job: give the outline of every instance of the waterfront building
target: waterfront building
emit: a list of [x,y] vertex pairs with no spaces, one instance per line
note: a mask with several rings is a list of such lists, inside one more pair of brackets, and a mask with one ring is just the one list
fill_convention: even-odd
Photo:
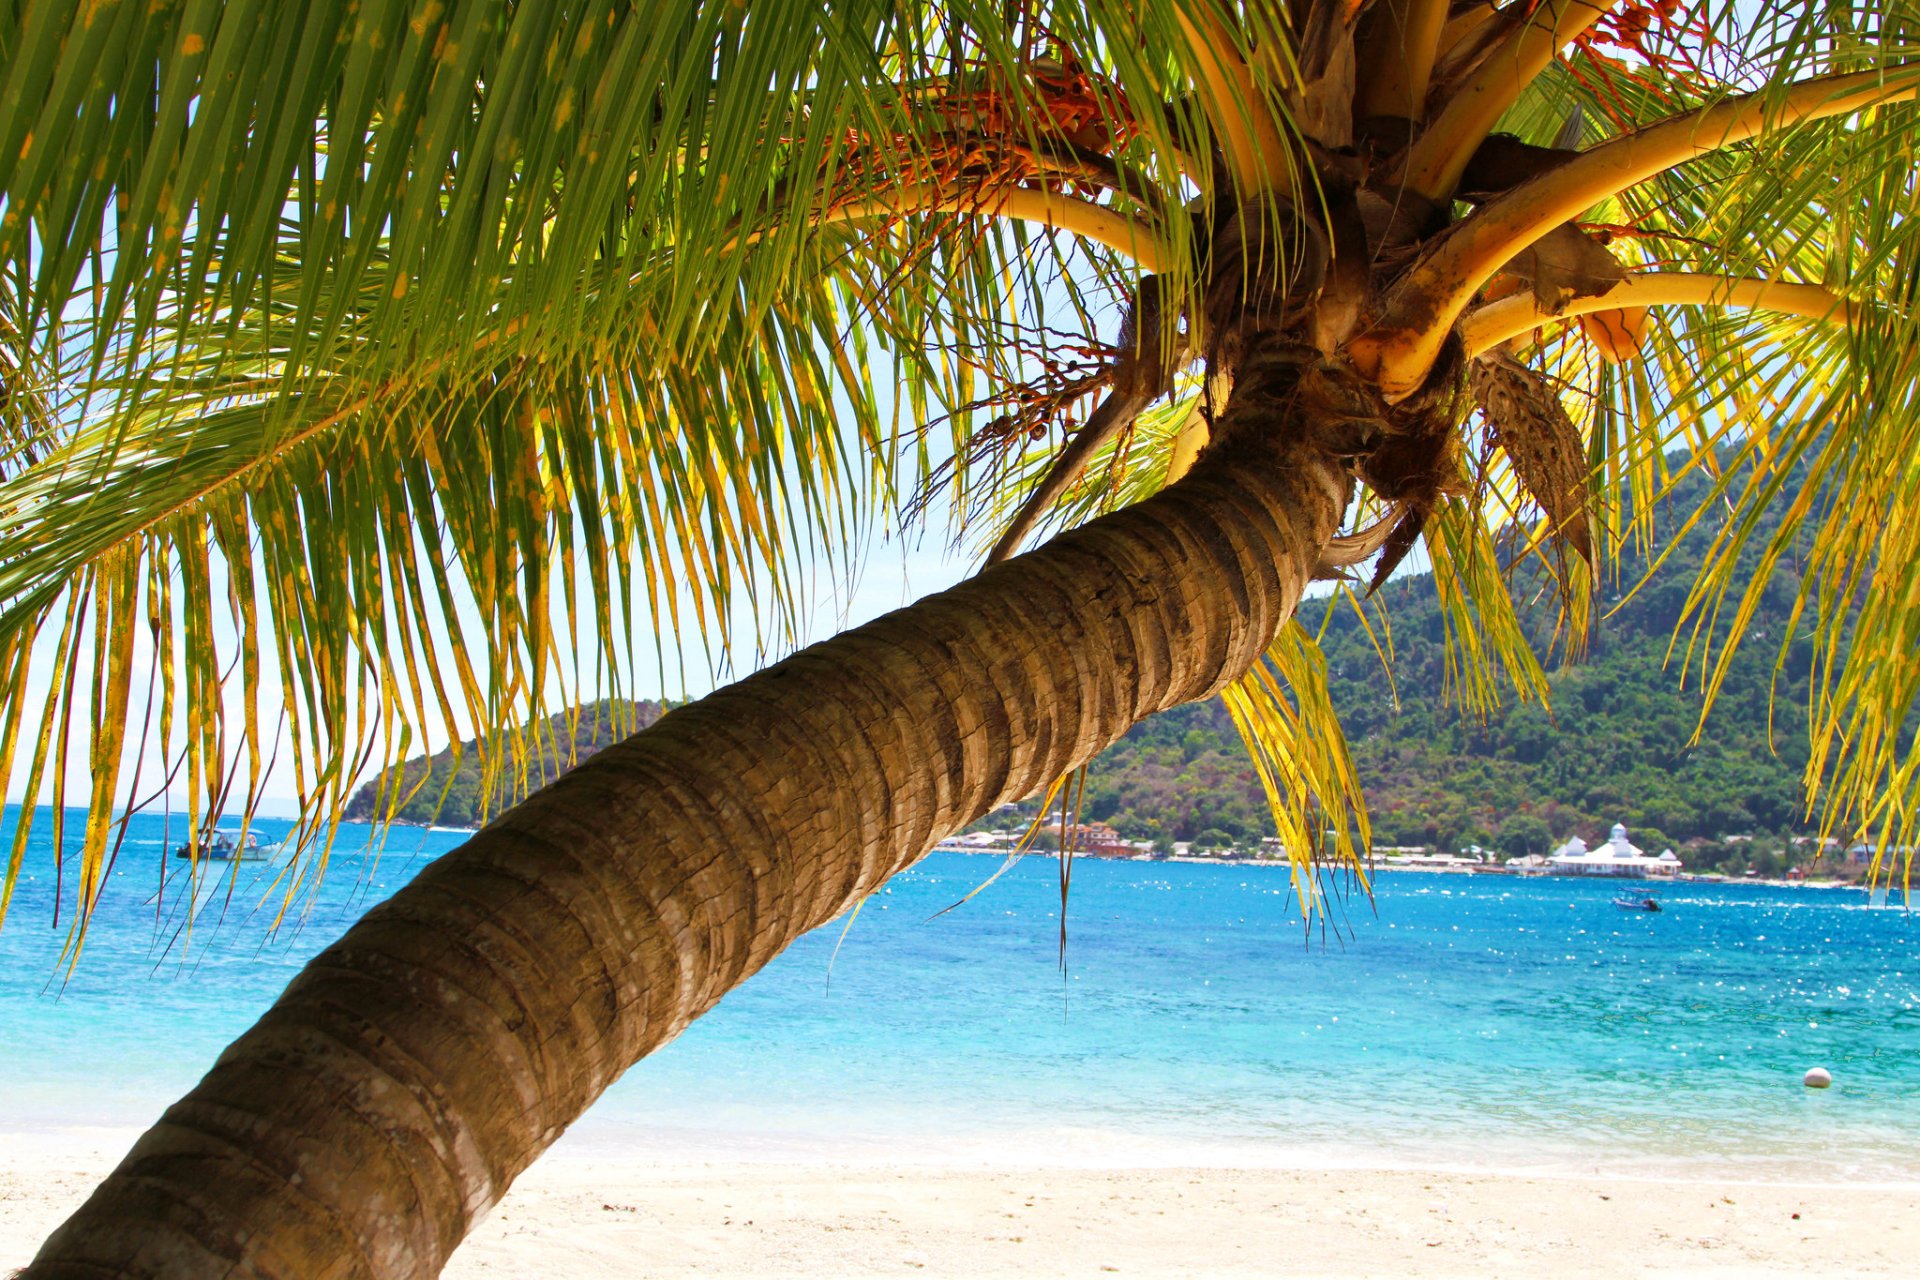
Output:
[[1124,838],[1108,824],[1096,821],[1069,825],[1067,831],[1068,844],[1076,854],[1100,858],[1131,858],[1139,856],[1142,850],[1132,842]]
[[1427,852],[1422,851],[1389,855],[1380,860],[1389,868],[1402,868],[1435,871],[1467,872],[1485,869],[1485,863],[1478,857]]
[[1018,834],[982,831],[956,834],[940,842],[938,847],[951,850],[976,851],[989,851],[1010,845],[1018,840]]
[[[1879,846],[1863,842],[1855,844],[1846,850],[1847,859],[1852,865],[1864,867],[1873,865],[1876,859],[1881,857],[1881,850]],[[1886,849],[1886,862],[1893,863],[1896,859],[1902,862],[1910,859],[1913,852],[1913,847],[1903,845]]]
[[1657,856],[1649,856],[1629,841],[1624,824],[1615,823],[1607,841],[1590,849],[1579,836],[1572,837],[1548,858],[1549,867],[1557,874],[1596,875],[1635,878],[1676,877],[1681,869],[1679,860],[1670,849]]

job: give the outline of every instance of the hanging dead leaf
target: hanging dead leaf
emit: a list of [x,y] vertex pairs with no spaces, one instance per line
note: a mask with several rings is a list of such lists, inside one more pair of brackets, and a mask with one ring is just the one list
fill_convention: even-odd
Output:
[[1453,431],[1429,431],[1390,437],[1359,463],[1359,474],[1376,493],[1403,508],[1405,512],[1384,539],[1369,587],[1369,594],[1383,584],[1420,538],[1431,511],[1450,492],[1459,492],[1458,441]]
[[1307,136],[1330,148],[1337,149],[1351,147],[1356,65],[1352,29],[1344,24],[1322,20],[1321,11],[1331,12],[1334,6],[1319,6],[1310,18],[1301,53],[1302,89],[1287,96],[1294,100],[1293,125]]
[[1578,150],[1570,148],[1532,146],[1513,136],[1497,133],[1488,136],[1476,150],[1466,166],[1456,193],[1457,198],[1474,203],[1480,203],[1561,166],[1578,155]]
[[1602,295],[1626,278],[1626,269],[1599,240],[1571,223],[1560,224],[1507,263],[1503,271],[1531,282],[1538,306],[1548,314],[1558,315],[1572,299]]
[[1394,527],[1383,546],[1368,588],[1368,595],[1378,591],[1414,546],[1424,528],[1428,513],[1423,509],[1411,509]]
[[1592,538],[1586,499],[1587,462],[1579,433],[1553,390],[1539,374],[1502,351],[1493,351],[1473,361],[1469,367],[1469,390],[1491,426],[1494,442],[1506,452],[1518,478],[1545,514],[1550,532],[1560,546],[1570,548],[1591,566]]

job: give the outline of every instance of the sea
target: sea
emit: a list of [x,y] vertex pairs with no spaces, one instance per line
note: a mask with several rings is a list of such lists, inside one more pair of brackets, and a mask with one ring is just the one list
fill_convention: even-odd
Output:
[[[1340,889],[1327,912],[1307,923],[1284,868],[1077,859],[1063,905],[1058,861],[1033,856],[1004,871],[998,858],[936,852],[846,917],[804,938],[671,1044],[631,1070],[562,1140],[573,1151],[673,1158],[905,1163],[1394,1167],[1855,1183],[1920,1182],[1920,919],[1901,907],[1873,908],[1862,890],[1692,881],[1661,887],[1659,914],[1615,909],[1615,885],[1568,879],[1389,873]],[[180,817],[134,816],[83,948],[71,953],[71,864],[58,871],[41,813],[0,938],[0,1134],[144,1125],[197,1078],[315,951],[465,833],[345,826],[316,885],[276,861],[204,869],[198,884],[171,851],[186,835]],[[1831,1071],[1832,1089],[1803,1087],[1810,1067]],[[262,819],[255,826],[271,842],[291,825]],[[0,851],[10,846],[13,809],[0,824]]]

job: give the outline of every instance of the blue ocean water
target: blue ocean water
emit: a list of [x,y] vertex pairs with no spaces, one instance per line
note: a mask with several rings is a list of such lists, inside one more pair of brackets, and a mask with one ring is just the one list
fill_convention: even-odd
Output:
[[[1305,932],[1282,870],[1260,867],[1079,861],[1074,868],[1062,970],[1057,865],[1032,858],[955,911],[930,919],[993,874],[998,860],[938,853],[873,897],[852,923],[815,932],[616,1086],[567,1141],[674,1155],[1246,1164],[1354,1163],[1666,1174],[1710,1163],[1718,1176],[1920,1179],[1920,920],[1902,910],[1870,909],[1859,890],[1687,883],[1663,889],[1661,914],[1619,912],[1605,884],[1393,873],[1379,878],[1373,900],[1349,894],[1333,930]],[[459,844],[459,832],[394,831],[376,858],[365,851],[369,828],[346,828],[320,887],[281,918],[283,870],[249,863],[193,887],[168,851],[185,833],[154,815],[135,818],[77,967],[65,967],[43,813],[0,944],[0,1129],[146,1123],[270,1002],[302,961],[431,858]],[[1831,1091],[1805,1090],[1800,1076],[1816,1064],[1834,1073]]]

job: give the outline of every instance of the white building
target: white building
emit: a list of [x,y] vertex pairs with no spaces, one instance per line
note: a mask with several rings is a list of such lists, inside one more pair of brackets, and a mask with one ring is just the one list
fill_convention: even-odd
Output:
[[1016,843],[1019,837],[1017,833],[987,832],[956,833],[938,842],[936,848],[947,851],[964,851],[975,852],[1008,847]]
[[1629,841],[1624,824],[1615,824],[1606,842],[1591,849],[1576,835],[1553,853],[1548,861],[1553,871],[1560,874],[1599,875],[1637,878],[1678,876],[1681,864],[1670,848],[1657,857],[1648,855]]

